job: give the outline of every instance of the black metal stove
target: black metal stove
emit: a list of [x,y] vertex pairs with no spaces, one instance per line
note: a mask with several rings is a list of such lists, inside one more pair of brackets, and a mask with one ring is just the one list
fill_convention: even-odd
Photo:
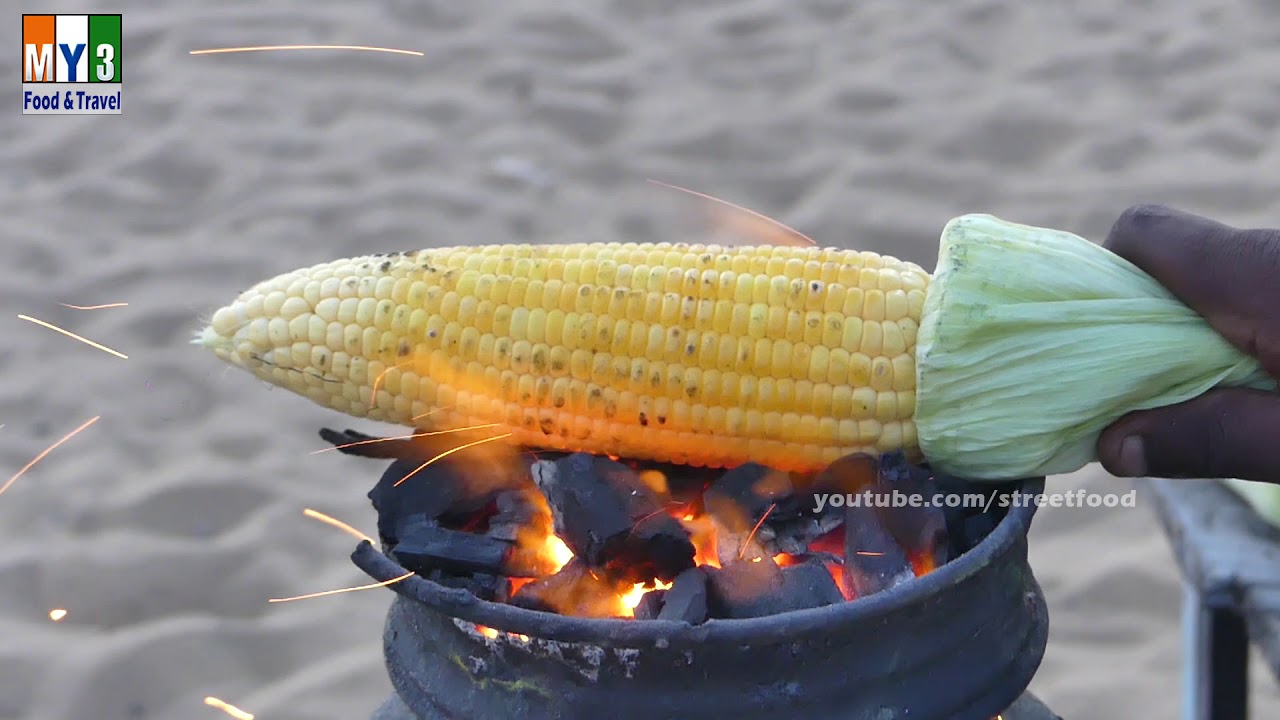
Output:
[[[687,718],[846,720],[1052,718],[1052,714],[1024,693],[1046,650],[1048,620],[1044,598],[1027,562],[1027,534],[1036,506],[1022,502],[1006,509],[993,529],[962,554],[929,573],[855,601],[746,619],[713,619],[697,625],[664,621],[571,617],[482,600],[465,589],[447,587],[414,575],[391,586],[396,595],[388,614],[384,636],[385,659],[396,694],[375,716],[379,720],[468,720],[484,718],[661,720]],[[406,569],[367,541],[355,550],[352,561],[375,580],[385,582],[406,574]],[[1033,497],[1043,492],[1042,478],[977,490]]]

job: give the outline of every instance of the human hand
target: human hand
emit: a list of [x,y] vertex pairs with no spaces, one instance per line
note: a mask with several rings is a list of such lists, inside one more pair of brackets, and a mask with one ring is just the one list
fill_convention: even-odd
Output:
[[[1203,317],[1228,341],[1258,360],[1269,376],[1280,379],[1280,229],[1236,229],[1209,219],[1158,205],[1137,205],[1123,212],[1103,245],[1138,266]],[[1103,431],[1098,444],[1099,459],[1108,471],[1119,476],[1234,478],[1280,482],[1280,394],[1257,389],[1217,389],[1178,405],[1130,413]]]

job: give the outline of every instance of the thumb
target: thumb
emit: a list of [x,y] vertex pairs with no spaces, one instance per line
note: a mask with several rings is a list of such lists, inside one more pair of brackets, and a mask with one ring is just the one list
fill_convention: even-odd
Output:
[[1169,478],[1236,478],[1280,483],[1280,395],[1260,390],[1235,388],[1216,390],[1180,404],[1132,413],[1123,417],[1105,430],[1099,439],[1098,452],[1101,463],[1112,474],[1124,477],[1147,476]]

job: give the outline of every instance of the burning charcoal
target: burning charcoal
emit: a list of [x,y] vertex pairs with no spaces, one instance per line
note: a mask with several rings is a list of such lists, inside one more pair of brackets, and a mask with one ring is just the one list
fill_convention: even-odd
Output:
[[513,553],[509,559],[514,565],[533,571],[535,577],[540,577],[554,573],[559,566],[548,542],[554,531],[551,514],[544,499],[534,487],[500,493],[496,503],[497,511],[489,520],[488,536],[514,543]]
[[638,620],[651,620],[657,618],[663,606],[664,600],[667,590],[656,589],[646,592],[641,598],[634,610],[634,618]]
[[794,497],[789,475],[752,463],[746,463],[723,473],[704,493],[703,502],[714,527],[718,560],[722,566],[739,561],[766,557],[772,554],[769,546],[776,535],[772,527],[766,530],[763,521],[778,522],[778,502],[788,503]]
[[818,537],[831,532],[842,526],[845,520],[844,513],[828,506],[818,518],[819,530]]
[[684,571],[675,579],[670,588],[666,590],[661,609],[656,619],[695,624],[699,624],[705,621],[708,615],[708,597],[707,576],[701,568],[694,567]]
[[[948,546],[946,510],[933,502],[935,496],[945,494],[930,470],[908,464],[901,451],[883,455],[880,464],[880,476],[875,491],[886,495],[891,502],[877,504],[878,515],[883,525],[910,557],[923,558],[926,566],[931,568],[945,563]],[[914,503],[901,504],[895,501],[899,498],[914,499]]]
[[515,542],[527,531],[544,537],[552,531],[552,522],[548,508],[536,491],[530,488],[501,492],[496,499],[496,512],[489,520],[489,528],[486,534],[491,537]]
[[796,597],[804,605],[789,609],[798,609],[842,603],[845,599],[832,574],[820,560],[815,558],[798,564],[783,568],[784,584],[783,595]]
[[[844,602],[844,598],[830,572],[820,563],[811,561],[780,569],[770,558],[757,562],[737,562],[719,569],[711,569],[708,574],[708,592],[713,618],[740,618],[759,617]],[[670,604],[670,590],[667,603]]]
[[481,535],[442,528],[425,518],[417,522],[405,525],[398,543],[392,552],[396,560],[407,569],[426,575],[433,568],[463,573],[478,572],[515,577],[531,577],[536,575],[536,569],[520,567],[514,562],[511,543]]
[[813,493],[857,494],[873,486],[879,477],[880,462],[876,457],[863,453],[856,453],[841,457],[818,473],[811,482],[810,487]]
[[715,529],[715,547],[718,560],[721,566],[766,559],[775,554],[758,536],[758,532],[753,532],[751,528],[744,532],[734,532],[716,518],[712,517],[712,522]]
[[623,614],[621,596],[630,588],[623,583],[610,582],[602,574],[593,574],[586,564],[575,558],[557,573],[522,586],[511,599],[511,604],[530,609],[577,617],[617,617]]
[[765,558],[757,562],[740,561],[727,564],[720,568],[707,570],[708,604],[711,616],[719,618],[741,618],[765,616],[773,613],[782,585],[782,569],[770,558]]
[[[510,480],[497,481],[485,480],[475,473],[467,471],[461,464],[450,459],[442,460],[420,469],[421,463],[413,460],[399,459],[391,464],[368,495],[378,515],[378,532],[384,544],[392,547],[398,540],[396,528],[412,516],[422,516],[441,521],[448,516],[470,516],[482,511]],[[401,483],[411,472],[413,476]]]
[[776,521],[796,516],[802,504],[794,489],[789,475],[754,463],[746,463],[729,470],[716,479],[703,495],[704,504],[708,512],[733,533],[748,532],[766,513]]
[[809,544],[825,533],[817,517],[802,517],[775,528],[776,536],[775,545],[778,552],[794,555],[800,555],[807,552]]
[[864,502],[851,505],[846,508],[845,531],[844,583],[859,597],[869,595],[888,588],[914,576],[913,568],[905,552],[890,533],[881,524],[876,510],[865,505],[866,495],[861,495]]
[[443,521],[448,516],[470,517],[490,503],[496,493],[528,483],[527,470],[509,457],[491,452],[462,451],[440,459],[440,453],[457,448],[458,436],[422,436],[409,439],[379,438],[352,430],[340,431],[322,428],[319,435],[347,455],[394,460],[368,495],[379,515],[379,533],[384,546],[390,547],[396,543],[395,527],[406,516],[422,514]]
[[496,602],[506,602],[510,595],[511,582],[506,578],[490,574],[458,575],[437,569],[431,571],[427,578],[432,581],[443,586],[464,589],[481,599]]
[[578,453],[554,463],[539,461],[533,465],[533,478],[550,507],[556,533],[589,567],[603,571],[610,579],[632,583],[647,582],[657,578],[667,582],[694,564],[695,549],[685,528],[666,512],[666,508],[631,468],[605,458]]

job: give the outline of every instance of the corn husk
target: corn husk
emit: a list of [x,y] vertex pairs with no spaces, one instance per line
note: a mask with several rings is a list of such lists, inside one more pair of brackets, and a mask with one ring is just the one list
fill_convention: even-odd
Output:
[[1276,387],[1257,362],[1228,343],[1201,317],[1136,266],[1104,248],[1070,233],[1012,223],[977,213],[953,219],[943,230],[938,266],[928,291],[918,336],[916,422],[921,450],[934,468],[972,479],[1007,479],[1072,472],[1096,460],[1096,443],[1102,430],[1127,412],[1185,402],[1217,386]]

